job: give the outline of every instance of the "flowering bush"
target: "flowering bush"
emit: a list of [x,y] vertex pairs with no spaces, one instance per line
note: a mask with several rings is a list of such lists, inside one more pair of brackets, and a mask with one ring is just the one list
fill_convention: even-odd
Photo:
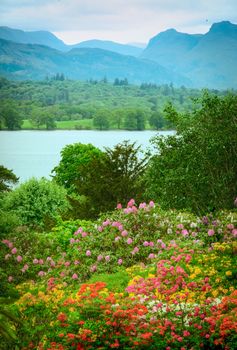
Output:
[[16,285],[21,297],[14,307],[16,313],[20,313],[24,323],[18,328],[19,343],[18,348],[23,349],[108,349],[112,348],[129,349],[175,349],[179,350],[214,349],[235,349],[237,329],[236,323],[237,277],[236,259],[237,251],[237,230],[235,225],[236,213],[222,213],[216,218],[209,217],[197,218],[188,213],[164,212],[152,202],[136,206],[134,200],[130,200],[126,209],[119,205],[117,210],[95,222],[66,222],[59,225],[49,234],[29,234],[28,238],[22,236],[10,237],[2,241],[1,261],[9,263],[2,275],[6,285]]

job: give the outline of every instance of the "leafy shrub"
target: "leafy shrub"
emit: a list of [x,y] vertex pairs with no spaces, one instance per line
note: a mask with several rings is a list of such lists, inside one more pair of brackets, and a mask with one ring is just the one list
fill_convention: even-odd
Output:
[[47,180],[43,178],[39,180],[32,178],[21,185],[7,195],[5,205],[4,204],[5,209],[10,211],[19,217],[22,225],[26,225],[30,227],[45,228],[45,220],[49,219],[55,221],[57,216],[64,213],[69,208],[66,196],[66,190],[51,181]]
[[192,113],[180,114],[170,107],[167,110],[170,120],[176,124],[177,131],[177,135],[164,138],[159,137],[153,140],[157,152],[151,159],[147,175],[147,191],[150,198],[154,198],[165,208],[171,208],[191,210],[199,214],[216,210],[233,208],[233,204],[237,193],[237,125],[236,121],[237,107],[237,95],[228,95],[224,97],[220,97],[204,93],[203,97],[199,100]]

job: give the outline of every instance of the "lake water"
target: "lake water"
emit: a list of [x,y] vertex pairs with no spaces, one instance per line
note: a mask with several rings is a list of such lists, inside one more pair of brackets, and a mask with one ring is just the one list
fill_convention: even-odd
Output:
[[66,145],[78,142],[85,143],[90,143],[101,149],[105,147],[112,147],[125,140],[134,141],[144,149],[150,146],[149,140],[154,136],[158,134],[167,135],[173,134],[173,131],[164,131],[160,132],[152,131],[97,131],[87,130],[73,131],[62,130],[58,131],[0,131],[0,164],[12,170],[20,179],[20,183],[34,176],[38,178],[43,177],[50,178],[50,174],[53,168],[59,163],[61,150]]

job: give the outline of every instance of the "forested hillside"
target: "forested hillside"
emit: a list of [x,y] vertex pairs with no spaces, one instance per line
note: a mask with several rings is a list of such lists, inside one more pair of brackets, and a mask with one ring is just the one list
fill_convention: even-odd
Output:
[[[59,73],[52,78],[37,82],[30,81],[18,82],[9,81],[4,78],[0,78],[1,119],[0,128],[12,130],[21,128],[36,129],[53,129],[57,128],[68,129],[125,129],[129,130],[162,129],[172,128],[172,123],[166,119],[165,109],[169,108],[169,103],[173,104],[180,112],[192,109],[192,99],[201,96],[201,91],[197,89],[189,89],[185,87],[176,88],[171,84],[159,85],[143,83],[139,86],[130,85],[127,79],[116,78],[113,83],[109,83],[105,77],[100,81],[92,79],[86,82],[67,80],[63,74]],[[215,90],[216,95],[226,93]]]

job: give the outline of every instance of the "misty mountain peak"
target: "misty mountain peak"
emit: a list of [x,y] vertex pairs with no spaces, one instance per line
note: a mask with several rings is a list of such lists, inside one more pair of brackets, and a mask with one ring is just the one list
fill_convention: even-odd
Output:
[[234,24],[228,21],[221,21],[223,22],[214,23],[211,27],[208,33],[211,34],[222,34],[230,36],[236,36],[237,34],[237,25]]

